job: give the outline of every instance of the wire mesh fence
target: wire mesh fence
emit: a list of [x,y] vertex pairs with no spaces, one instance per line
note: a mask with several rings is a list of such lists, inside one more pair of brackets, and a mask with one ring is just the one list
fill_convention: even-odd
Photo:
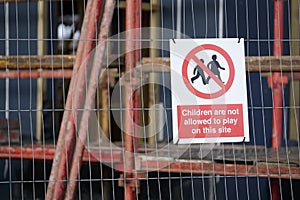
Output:
[[[192,0],[188,1],[176,0],[125,0],[64,0],[37,1],[33,0],[0,0],[0,56],[0,142],[0,189],[3,199],[287,199],[298,199],[300,195],[298,190],[300,177],[299,114],[299,73],[300,69],[299,44],[299,0],[236,1],[232,0]],[[234,38],[239,42],[245,41],[245,69],[247,89],[248,120],[245,126],[249,126],[249,141],[219,143],[218,140],[204,144],[195,143],[177,144],[173,123],[178,117],[173,115],[172,98],[177,85],[171,85],[172,63],[170,59],[170,43],[175,43],[182,39],[207,39]],[[228,104],[227,99],[212,98],[219,104]],[[194,83],[202,84],[199,74]],[[208,81],[202,79],[204,86]],[[179,94],[178,99],[185,98]]]

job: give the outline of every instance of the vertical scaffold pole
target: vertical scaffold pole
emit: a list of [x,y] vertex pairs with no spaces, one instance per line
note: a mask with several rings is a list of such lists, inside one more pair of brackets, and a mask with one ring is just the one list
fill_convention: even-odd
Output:
[[[125,130],[124,134],[125,156],[124,161],[125,166],[124,171],[124,199],[128,200],[135,199],[136,196],[133,179],[137,176],[133,173],[134,165],[134,153],[137,149],[138,143],[137,145],[138,140],[135,139],[135,129],[134,131],[135,124],[132,124],[130,118],[135,115],[134,119],[138,120],[136,118],[138,114],[137,112],[133,112],[133,108],[138,106],[136,101],[137,99],[137,92],[132,91],[134,82],[130,76],[130,83],[125,85],[125,99],[130,99],[133,94],[136,98],[132,101],[126,101],[125,108],[126,106],[125,117]],[[131,51],[135,46],[138,50],[140,43],[139,45],[140,31],[131,31],[134,29],[140,28],[141,7],[141,0],[126,0],[126,45],[125,68],[126,72],[130,72],[134,68],[136,63],[140,58],[139,51]]]
[[[281,72],[276,72],[268,77],[268,81],[269,85],[272,89],[273,99],[273,108],[272,131],[272,148],[280,148],[282,140],[282,106],[283,96],[282,98],[283,93],[282,91],[284,86],[288,81],[286,76],[282,76]],[[274,56],[281,56],[283,49],[283,44],[282,40],[283,36],[283,14],[284,4],[283,0],[274,0],[274,46],[273,44],[274,49],[273,52]],[[281,199],[279,184],[279,179],[272,179],[271,185],[272,199],[277,200]]]

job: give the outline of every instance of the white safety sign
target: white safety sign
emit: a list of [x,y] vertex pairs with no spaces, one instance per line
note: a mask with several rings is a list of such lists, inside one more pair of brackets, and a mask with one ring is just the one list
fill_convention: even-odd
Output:
[[182,39],[170,40],[171,85],[172,93],[173,138],[174,143],[184,144],[191,143],[208,143],[249,141],[248,109],[247,100],[246,75],[245,66],[244,43],[243,39],[234,38],[232,39]]

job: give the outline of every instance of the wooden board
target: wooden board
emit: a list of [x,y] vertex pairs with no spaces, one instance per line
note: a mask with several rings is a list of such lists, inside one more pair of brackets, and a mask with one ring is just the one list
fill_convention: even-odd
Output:
[[[75,56],[71,55],[49,55],[39,56],[33,55],[35,56],[0,56],[0,69],[59,69],[72,69],[75,58]],[[260,57],[252,56],[250,57],[246,57],[246,70],[249,72],[276,72],[276,71],[289,73],[294,72],[300,72],[300,56],[282,56],[278,57],[270,56],[264,56]],[[142,72],[167,72],[170,70],[163,69],[160,67],[155,67],[164,65],[166,66],[170,66],[170,59],[166,57],[164,58],[158,57],[160,58],[143,58],[141,64],[147,67]],[[116,60],[109,66],[119,66],[124,64],[124,59],[122,56],[120,63]]]
[[[72,69],[75,60],[75,56],[73,55],[40,55],[42,56],[34,55],[28,56],[22,55],[24,56],[0,56],[0,69],[25,69],[54,69],[52,70]],[[119,67],[119,65],[123,65],[124,63],[124,59],[122,56],[119,63],[117,59],[111,63],[110,66],[115,66]],[[103,66],[107,65],[103,62]]]
[[[278,57],[272,56],[260,56],[262,57],[255,56],[245,57],[246,66],[246,70],[249,72],[288,72],[300,72],[300,56],[282,56]],[[148,71],[151,72],[165,72],[165,68],[164,71],[160,71],[160,68],[154,66],[160,66],[164,65],[166,66],[170,66],[170,59],[168,58],[143,58],[142,62],[141,64],[145,66],[146,66],[144,72]],[[147,65],[148,67],[149,65],[148,70],[147,69]]]

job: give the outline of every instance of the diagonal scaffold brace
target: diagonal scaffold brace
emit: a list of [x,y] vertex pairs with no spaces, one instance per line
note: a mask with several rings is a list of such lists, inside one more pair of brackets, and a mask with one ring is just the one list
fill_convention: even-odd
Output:
[[[75,125],[74,118],[76,118],[76,112],[74,112],[72,104],[80,105],[82,100],[79,93],[83,93],[84,86],[86,81],[85,73],[88,69],[87,68],[89,65],[86,64],[89,59],[90,54],[95,46],[94,38],[95,38],[98,31],[97,26],[99,20],[102,3],[102,0],[89,0],[86,6],[85,16],[83,22],[81,33],[82,33],[80,38],[73,70],[73,74],[71,80],[66,103],[63,117],[61,125],[53,162],[47,190],[46,199],[62,199],[64,194],[65,186],[65,181],[69,171],[69,166],[71,162],[72,153],[74,149],[75,137]],[[73,88],[76,83],[77,88],[76,92],[77,94],[75,98]],[[109,29],[101,31],[107,33]]]
[[[89,0],[87,6],[82,29],[82,33],[78,48],[72,77],[66,103],[65,110],[61,127],[57,144],[51,172],[49,184],[47,190],[47,199],[73,199],[77,186],[77,182],[82,161],[83,151],[85,147],[85,142],[87,138],[88,127],[88,123],[91,113],[90,109],[85,109],[83,111],[79,121],[77,121],[78,114],[77,107],[82,105],[86,108],[90,108],[93,106],[97,88],[98,86],[99,64],[104,56],[105,52],[105,43],[108,36],[113,14],[115,4],[115,0],[107,0],[105,3],[100,0],[95,1]],[[141,8],[141,0],[127,0],[126,5],[126,31],[130,30],[140,28]],[[140,50],[126,52],[126,71],[130,71],[134,67],[136,62],[140,60]],[[135,135],[129,134],[125,134],[125,150],[131,154],[137,150],[137,142]],[[136,174],[132,172],[134,165],[134,157],[129,157],[127,163],[124,167],[124,175],[125,179],[131,179],[138,178]],[[131,42],[135,39],[140,38],[140,33],[137,31],[133,34],[126,35],[126,49],[139,49],[139,41]],[[93,41],[97,32],[96,27],[100,16],[101,6],[104,6],[99,33],[97,37],[99,41],[93,57],[89,57],[95,45]],[[134,199],[133,185],[129,184],[125,184],[125,199]],[[128,111],[132,112],[132,107],[138,107],[139,97],[138,93],[134,93],[135,101],[126,106]],[[85,93],[84,89],[86,86],[88,72],[91,72],[88,78],[89,84]],[[138,118],[138,112],[134,113],[135,118]],[[93,59],[92,65],[87,64]],[[129,84],[126,89],[131,90]],[[75,131],[79,131],[77,137]],[[134,134],[135,129],[131,130]],[[82,98],[86,95],[86,99]],[[74,90],[76,87],[76,93]]]
[[74,152],[69,179],[65,196],[65,199],[74,199],[74,194],[76,190],[78,177],[80,172],[80,168],[82,163],[83,152],[85,147],[85,142],[87,138],[88,134],[89,123],[88,123],[91,116],[91,109],[95,102],[96,91],[97,91],[99,80],[98,81],[100,70],[99,65],[103,60],[104,56],[106,52],[106,44],[113,15],[115,4],[115,0],[106,0],[105,2],[103,14],[101,22],[100,29],[98,36],[98,44],[95,49],[95,53],[93,57],[91,72],[89,78],[89,82],[87,90],[86,97],[83,108],[81,120],[79,123],[79,127],[78,134],[75,147]]

